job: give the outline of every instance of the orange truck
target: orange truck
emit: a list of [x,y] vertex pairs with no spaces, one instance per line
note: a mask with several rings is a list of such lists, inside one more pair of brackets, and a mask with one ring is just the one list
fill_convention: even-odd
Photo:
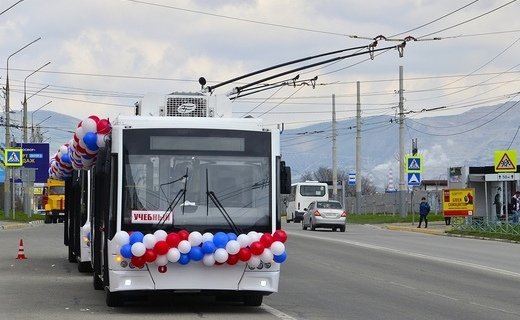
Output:
[[65,182],[62,180],[53,179],[49,178],[47,181],[47,185],[44,190],[44,194],[42,200],[42,204],[44,205],[45,215],[45,223],[50,223],[63,222],[65,215]]

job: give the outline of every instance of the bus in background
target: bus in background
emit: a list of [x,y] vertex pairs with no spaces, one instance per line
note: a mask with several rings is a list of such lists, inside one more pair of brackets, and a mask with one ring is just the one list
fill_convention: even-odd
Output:
[[62,222],[65,216],[65,182],[61,180],[49,178],[47,181],[47,185],[44,190],[44,194],[42,198],[42,203],[44,207],[45,213],[45,223],[51,223]]
[[287,201],[286,220],[288,222],[292,222],[297,223],[301,222],[306,208],[307,208],[312,201],[324,201],[329,200],[328,189],[327,183],[321,183],[317,181],[304,181],[306,182],[295,183],[291,185],[291,192]]

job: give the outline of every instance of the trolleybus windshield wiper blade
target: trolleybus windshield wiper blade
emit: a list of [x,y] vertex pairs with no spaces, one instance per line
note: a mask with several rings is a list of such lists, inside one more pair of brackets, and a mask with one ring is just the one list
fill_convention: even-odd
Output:
[[207,209],[207,214],[209,214],[209,200],[207,199],[210,199],[220,212],[230,227],[237,235],[242,233],[241,229],[237,227],[233,220],[225,209],[224,207],[214,192],[209,190],[208,177],[208,169],[206,169],[206,185],[207,205],[206,203]]
[[[166,194],[162,188],[163,186],[172,184],[181,180],[184,179],[184,188],[179,190],[168,206],[160,220],[156,224],[155,228],[160,228],[158,227],[164,225],[169,214],[172,214],[172,222],[173,220],[173,212],[175,208],[179,202],[182,196],[184,204],[186,201],[186,195],[188,176],[188,168],[186,168],[186,174],[179,178],[169,182],[161,184],[160,188],[166,198],[167,198]],[[184,214],[184,206],[181,206],[182,210],[182,214]]]

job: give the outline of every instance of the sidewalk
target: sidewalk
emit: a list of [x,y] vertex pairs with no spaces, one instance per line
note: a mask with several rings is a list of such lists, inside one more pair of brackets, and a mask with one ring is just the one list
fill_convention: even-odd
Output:
[[386,224],[386,228],[390,230],[404,231],[417,232],[425,233],[435,235],[444,235],[447,230],[451,230],[451,225],[447,226],[444,221],[432,221],[428,223],[428,228],[424,228],[424,223],[421,228],[417,228],[419,222],[415,222],[413,225],[410,223],[400,223]]

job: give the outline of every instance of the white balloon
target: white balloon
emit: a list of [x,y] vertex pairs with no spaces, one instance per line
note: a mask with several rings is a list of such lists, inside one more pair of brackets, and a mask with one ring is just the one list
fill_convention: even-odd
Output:
[[157,241],[161,241],[166,239],[167,235],[166,231],[165,231],[161,229],[158,230],[154,232],[154,236],[156,237]]
[[157,239],[154,234],[145,234],[143,238],[143,242],[144,244],[147,249],[153,249],[157,241]]
[[83,128],[84,132],[97,132],[97,125],[96,121],[90,118],[86,118],[86,119],[82,121],[81,127]]
[[215,263],[215,259],[213,254],[205,254],[202,261],[205,266],[213,266]]
[[122,246],[129,243],[129,234],[125,231],[118,231],[115,235],[113,239],[117,245]]
[[177,246],[179,251],[184,254],[188,254],[191,249],[191,245],[190,242],[186,240],[183,240],[179,242],[178,246]]
[[278,241],[274,241],[271,246],[270,248],[273,254],[276,255],[281,255],[285,250],[285,246],[282,242]]
[[167,265],[169,261],[168,260],[167,255],[158,255],[155,261],[155,264],[159,266],[163,266]]
[[255,268],[259,266],[261,262],[259,256],[257,256],[253,255],[248,262],[248,264],[251,268]]
[[82,126],[80,126],[76,128],[75,133],[75,134],[79,141],[81,141],[83,138],[86,132],[85,131]]
[[168,252],[167,253],[167,258],[169,261],[174,263],[178,261],[180,257],[180,253],[178,249],[176,248],[170,248]]
[[192,247],[199,246],[202,242],[202,235],[201,233],[197,231],[194,231],[189,234],[188,239],[189,242]]
[[145,245],[141,242],[137,242],[133,244],[132,243],[131,250],[132,254],[137,257],[139,257],[143,256],[146,251],[146,249]]
[[226,245],[225,249],[229,254],[233,255],[237,254],[240,250],[241,247],[238,241],[236,240],[230,240]]
[[250,231],[247,235],[250,237],[251,241],[251,243],[257,241],[259,241],[261,236],[262,236],[262,233],[259,233],[255,231]]
[[69,153],[68,152],[68,147],[64,145],[62,146],[61,146],[59,150],[61,153],[61,155]]
[[96,143],[99,148],[104,148],[106,146],[106,142],[108,135],[98,134],[97,133],[97,138]]
[[212,233],[208,232],[207,232],[202,235],[202,243],[208,241],[212,241],[214,236]]
[[214,255],[215,261],[221,263],[222,263],[226,262],[229,256],[228,252],[223,248],[219,248],[215,251]]
[[82,228],[83,233],[87,234],[91,231],[91,227],[90,222],[86,222],[84,226]]
[[237,240],[239,243],[241,248],[244,248],[250,245],[251,241],[250,237],[248,235],[244,234],[240,234],[237,238]]
[[273,254],[270,249],[265,248],[261,255],[260,256],[260,260],[265,263],[268,263],[273,261]]

